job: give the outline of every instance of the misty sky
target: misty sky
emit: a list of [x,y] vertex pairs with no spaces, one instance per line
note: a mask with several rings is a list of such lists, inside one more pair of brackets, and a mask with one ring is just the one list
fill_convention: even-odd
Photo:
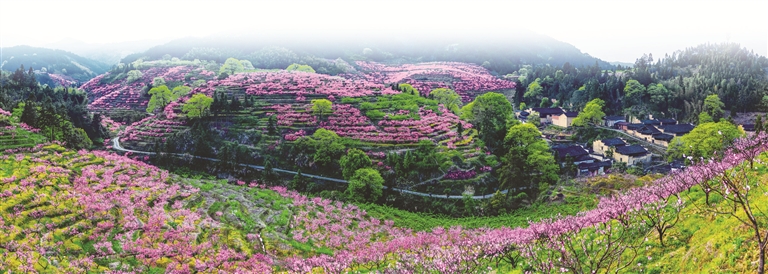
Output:
[[449,31],[454,29],[495,31],[501,35],[513,29],[528,29],[572,44],[584,52],[607,61],[633,62],[644,53],[652,53],[657,59],[667,53],[708,42],[736,42],[760,55],[768,56],[768,0],[694,1],[621,1],[415,1],[369,1],[361,0],[329,1],[298,1],[294,0],[274,1],[142,1],[78,1],[0,0],[0,46],[4,47],[22,44],[42,46],[69,38],[91,43],[108,43],[152,39],[167,40],[188,36],[203,36],[217,33],[260,32],[296,33],[303,32],[342,34],[355,31],[428,33]]

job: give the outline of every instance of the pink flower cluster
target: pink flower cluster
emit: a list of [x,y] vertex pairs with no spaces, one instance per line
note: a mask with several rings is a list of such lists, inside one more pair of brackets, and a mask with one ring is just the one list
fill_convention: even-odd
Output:
[[126,142],[143,140],[145,138],[162,138],[167,137],[166,135],[174,133],[178,129],[182,128],[186,124],[184,121],[164,120],[154,116],[150,116],[145,118],[126,127],[120,134],[121,141],[126,141]]
[[177,116],[176,113],[177,110],[180,110],[182,105],[177,102],[178,101],[174,101],[165,106],[163,112],[167,119],[173,119]]
[[309,126],[313,126],[317,124],[317,117],[305,110],[309,107],[307,106],[311,107],[311,105],[304,106],[305,112],[298,112],[293,109],[292,105],[288,104],[284,105],[273,105],[266,108],[274,109],[277,116],[277,125],[289,127],[297,123]]
[[39,133],[41,130],[28,125],[27,124],[22,122],[18,125],[23,129],[34,133]]
[[118,132],[122,124],[119,123],[106,116],[102,116],[101,125],[111,132]]
[[373,265],[394,261],[400,270],[408,272],[476,272],[478,269],[469,269],[477,260],[498,258],[509,254],[510,250],[523,249],[531,245],[536,245],[535,240],[552,238],[568,233],[575,232],[614,220],[621,220],[626,217],[628,212],[639,209],[686,190],[700,183],[708,181],[722,174],[731,168],[746,161],[753,160],[755,156],[768,149],[768,136],[764,133],[757,138],[737,140],[735,148],[727,152],[723,158],[716,161],[705,159],[699,164],[689,167],[684,171],[673,172],[669,175],[643,187],[635,188],[619,195],[602,198],[596,208],[573,216],[560,217],[530,223],[529,227],[491,229],[487,228],[467,229],[456,227],[446,230],[438,228],[430,232],[421,232],[404,236],[391,237],[384,242],[370,241],[362,248],[338,252],[333,256],[321,255],[301,260],[288,261],[288,267],[295,271],[304,271],[316,266],[331,272],[341,272],[354,266]]
[[[164,267],[166,272],[181,273],[201,272],[254,273],[272,273],[273,258],[264,254],[251,255],[247,252],[230,249],[221,239],[228,236],[220,229],[222,225],[203,211],[191,210],[184,206],[184,199],[198,193],[198,189],[172,181],[168,172],[121,156],[100,152],[59,153],[41,146],[26,151],[31,159],[20,164],[29,165],[29,175],[22,178],[12,177],[3,179],[0,185],[0,197],[25,201],[7,211],[0,212],[0,247],[14,251],[0,256],[0,265],[26,272],[35,272],[34,266],[38,259],[69,261],[68,271],[81,272],[97,268],[92,259],[109,259],[115,255],[129,254],[145,267]],[[94,243],[91,251],[73,252],[60,241],[90,241]],[[34,218],[42,221],[33,229],[39,233],[30,233],[31,226],[6,223],[10,218]],[[243,238],[244,243],[254,248],[262,246],[257,235]],[[64,239],[57,242],[46,236],[58,232]],[[27,241],[12,241],[16,235],[23,235]],[[77,165],[99,159],[99,164]],[[77,171],[69,170],[73,166],[81,166]],[[8,266],[8,262],[23,262]],[[197,235],[205,235],[203,240]]]
[[[396,65],[386,65],[373,62],[360,61],[356,62],[363,74],[345,76],[354,79],[363,79],[375,83],[387,84],[392,83],[409,83],[421,93],[425,95],[435,88],[451,88],[459,94],[465,102],[471,101],[476,96],[486,91],[503,90],[516,88],[514,82],[498,78],[490,74],[486,69],[473,64],[454,62],[437,62]],[[423,80],[425,78],[432,80]]]
[[99,82],[109,74],[104,74],[92,79],[79,87],[87,92],[92,101],[89,105],[89,109],[100,109],[104,110],[115,109],[139,109],[146,108],[149,98],[142,96],[142,90],[147,83],[151,83],[154,78],[161,77],[167,82],[176,81],[183,81],[186,74],[192,71],[200,68],[193,66],[178,66],[174,67],[152,67],[142,70],[142,78],[132,83],[126,83],[127,79],[122,79],[110,84],[103,85]]
[[338,135],[369,142],[382,143],[413,143],[430,137],[449,132],[450,126],[458,122],[458,117],[445,109],[441,109],[443,115],[438,115],[432,111],[427,109],[420,109],[419,114],[421,118],[417,120],[412,119],[402,120],[382,120],[377,123],[378,127],[372,125],[370,120],[357,109],[350,105],[340,104],[333,105],[334,113],[328,118],[328,122],[321,123],[320,127],[336,132]]
[[472,170],[463,171],[463,170],[456,169],[452,169],[448,172],[447,172],[443,179],[454,180],[464,180],[473,178],[477,175],[476,171]]
[[386,153],[384,152],[377,152],[369,151],[365,153],[370,157],[373,158],[383,159],[386,158]]
[[78,82],[71,77],[64,75],[49,73],[48,72],[48,76],[56,83],[61,86],[68,87],[77,83]]
[[303,130],[299,130],[293,133],[287,134],[284,137],[286,141],[294,141],[304,136],[306,136],[306,132]]
[[0,109],[0,116],[7,116],[9,117],[13,115],[9,112],[2,109]]
[[226,87],[246,90],[246,94],[263,96],[264,95],[293,95],[302,97],[306,95],[343,96],[356,97],[373,95],[375,90],[384,88],[383,84],[375,84],[365,81],[351,80],[322,74],[292,71],[281,71],[277,72],[260,72],[242,73],[231,75],[227,79],[209,81],[207,85],[195,89],[193,93],[201,92],[211,96],[217,87]]

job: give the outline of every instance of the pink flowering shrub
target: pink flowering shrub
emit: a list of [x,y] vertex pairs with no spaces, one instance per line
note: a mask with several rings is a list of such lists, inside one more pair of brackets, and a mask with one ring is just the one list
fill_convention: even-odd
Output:
[[[432,90],[438,88],[449,88],[455,90],[462,98],[466,102],[473,100],[475,96],[488,91],[514,89],[516,83],[493,76],[486,69],[474,64],[454,62],[436,62],[396,65],[385,65],[374,62],[358,61],[356,63],[362,73],[355,75],[346,75],[346,77],[384,84],[395,83],[409,83],[423,95],[427,95]],[[425,78],[442,80],[423,80]]]
[[[272,271],[273,258],[268,255],[237,250],[221,239],[226,237],[221,224],[203,211],[186,205],[200,195],[197,188],[176,182],[167,171],[114,154],[84,151],[59,153],[60,145],[44,144],[23,151],[11,159],[0,160],[1,165],[14,164],[17,176],[0,179],[0,207],[9,208],[0,212],[0,250],[14,250],[0,255],[0,266],[6,270],[34,273],[39,260],[64,262],[55,270],[70,273],[84,273],[98,268],[94,260],[114,261],[124,257],[131,257],[144,267],[156,267],[175,273],[207,272],[248,273],[264,273]],[[250,242],[247,247],[254,246],[261,250],[261,243]],[[92,249],[83,249],[84,243],[92,243]],[[126,265],[125,271],[141,271]],[[26,241],[13,240],[20,237]]]
[[293,133],[287,134],[284,137],[286,141],[294,141],[304,136],[306,136],[306,132],[303,130],[299,130]]
[[225,87],[245,90],[247,94],[260,96],[273,95],[291,95],[297,97],[303,97],[309,95],[322,95],[326,97],[330,96],[339,97],[339,96],[356,97],[373,95],[377,89],[381,89],[385,86],[382,84],[375,84],[362,80],[351,80],[322,74],[294,71],[281,71],[277,72],[261,72],[239,73],[220,80],[209,81],[207,85],[199,87],[193,90],[193,93],[202,93],[211,96],[217,87]]
[[125,78],[109,84],[102,84],[102,79],[109,74],[104,74],[92,79],[79,87],[89,93],[90,100],[89,109],[109,110],[112,109],[138,109],[142,110],[146,108],[149,98],[143,96],[143,89],[146,83],[151,83],[154,78],[159,77],[163,78],[167,82],[174,82],[185,81],[185,75],[190,72],[202,70],[195,66],[177,66],[173,67],[152,67],[141,69],[142,74],[142,78],[132,83],[127,83]]
[[456,169],[453,169],[446,173],[446,175],[442,178],[452,180],[464,180],[473,178],[477,175],[476,171],[472,170],[464,171]]

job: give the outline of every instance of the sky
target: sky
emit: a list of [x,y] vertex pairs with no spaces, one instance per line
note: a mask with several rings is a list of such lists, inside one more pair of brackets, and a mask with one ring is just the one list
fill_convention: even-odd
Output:
[[447,0],[437,1],[399,0],[383,1],[345,0],[325,1],[319,0],[245,1],[223,0],[212,1],[114,0],[0,0],[0,47],[19,45],[47,46],[65,39],[73,39],[89,43],[112,43],[142,40],[168,41],[172,39],[190,36],[204,36],[221,33],[293,33],[304,32],[342,34],[363,31],[374,33],[383,32],[449,33],[455,29],[497,32],[501,35],[515,29],[527,29],[572,44],[584,52],[607,61],[633,62],[645,53],[652,53],[657,59],[665,54],[703,43],[736,42],[760,55],[768,56],[768,0],[696,1],[656,0],[570,1],[558,0],[530,1],[495,1],[489,0],[455,1]]

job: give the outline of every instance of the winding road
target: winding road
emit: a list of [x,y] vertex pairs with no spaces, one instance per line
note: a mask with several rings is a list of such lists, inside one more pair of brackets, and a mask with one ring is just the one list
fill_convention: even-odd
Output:
[[[392,188],[393,191],[419,196],[443,199],[462,199],[465,197],[461,195],[443,195],[419,192],[397,188]],[[152,155],[157,154],[153,152],[133,150],[124,148],[119,144],[119,137],[117,137],[112,139],[113,147],[115,150],[139,154]],[[304,173],[302,171],[302,176],[315,179],[339,183],[349,184],[347,180],[339,179]],[[212,161],[220,161],[219,159],[175,153],[167,153],[170,155],[180,157],[190,157]],[[297,175],[295,171],[273,168],[273,171],[286,174]],[[485,195],[471,196],[475,200],[487,199],[493,196],[493,194],[489,194]],[[237,164],[241,166],[249,167],[260,170],[264,170],[264,166],[244,164]],[[505,195],[509,190],[504,190],[500,192]],[[387,185],[382,188],[388,189]]]

